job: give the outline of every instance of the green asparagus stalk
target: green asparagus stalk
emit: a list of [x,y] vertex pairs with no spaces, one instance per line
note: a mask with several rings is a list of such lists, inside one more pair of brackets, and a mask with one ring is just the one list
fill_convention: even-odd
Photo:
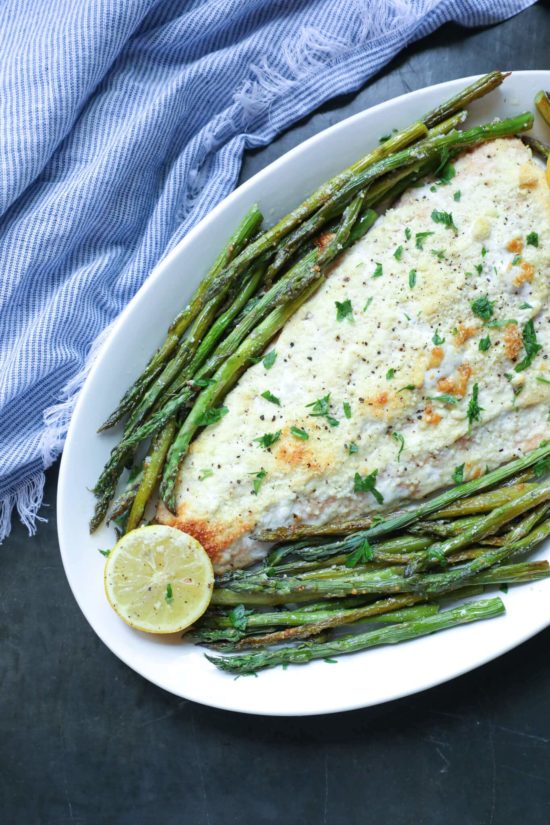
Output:
[[439,563],[445,562],[446,557],[470,544],[496,532],[506,524],[535,507],[550,500],[550,483],[538,485],[534,490],[530,490],[513,501],[496,508],[487,515],[475,520],[475,523],[461,531],[459,535],[453,536],[445,541],[433,545],[421,554],[421,557],[407,567],[406,575],[411,575]]
[[201,283],[195,292],[190,302],[170,327],[168,336],[163,344],[152,357],[145,369],[125,394],[116,409],[102,425],[98,430],[101,432],[115,425],[131,410],[143,394],[149,383],[159,372],[177,347],[181,337],[191,322],[193,322],[203,307],[202,299],[206,291],[235,255],[242,251],[262,222],[262,215],[257,205],[253,205],[249,210]]
[[505,79],[511,74],[508,72],[495,71],[483,76],[460,92],[454,97],[433,109],[420,120],[429,128],[431,128],[459,110],[464,109],[474,100],[484,96],[495,89],[502,84]]
[[550,155],[550,146],[535,138],[530,135],[521,135],[521,138],[524,143],[529,146],[534,153],[540,155],[543,159],[547,160]]
[[548,92],[541,90],[536,94],[535,99],[535,105],[539,113],[545,122],[546,124],[550,126],[550,95]]
[[427,518],[439,519],[458,518],[463,516],[474,515],[490,512],[496,508],[514,500],[519,496],[531,490],[536,489],[537,485],[524,483],[516,485],[503,486],[494,490],[467,498],[454,502],[448,506],[443,507],[434,514]]
[[325,659],[386,644],[393,644],[424,636],[441,630],[476,621],[495,617],[503,614],[505,610],[502,600],[498,598],[479,600],[420,619],[327,642],[303,644],[293,647],[284,647],[268,651],[261,651],[230,657],[207,656],[208,660],[221,670],[239,675],[255,673],[259,670],[277,665],[304,664],[315,659]]
[[[310,619],[313,615],[317,620],[298,626],[291,627],[281,630],[273,630],[257,635],[250,635],[229,630],[204,630],[193,635],[194,641],[205,644],[216,645],[218,649],[239,651],[244,648],[254,648],[283,643],[294,640],[310,638],[337,627],[356,624],[395,624],[414,620],[436,614],[440,608],[434,603],[402,608],[401,609],[373,616],[366,614],[366,608],[351,611],[349,616],[340,616],[337,611],[328,611],[324,620],[314,612],[306,614]],[[352,613],[356,614],[357,618],[352,617]]]
[[154,439],[145,464],[143,476],[132,505],[125,528],[126,533],[138,527],[144,514],[147,505],[154,491],[159,480],[167,453],[176,433],[176,422],[172,419]]

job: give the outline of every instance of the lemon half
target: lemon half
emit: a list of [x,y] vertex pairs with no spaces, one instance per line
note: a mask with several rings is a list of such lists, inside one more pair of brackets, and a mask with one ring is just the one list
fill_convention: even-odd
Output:
[[120,539],[109,555],[105,567],[105,589],[108,601],[120,617],[132,627],[149,633],[166,634],[184,630],[192,624],[204,613],[210,601],[214,582],[214,573],[210,559],[201,544],[191,536],[173,527],[153,525],[131,531]]

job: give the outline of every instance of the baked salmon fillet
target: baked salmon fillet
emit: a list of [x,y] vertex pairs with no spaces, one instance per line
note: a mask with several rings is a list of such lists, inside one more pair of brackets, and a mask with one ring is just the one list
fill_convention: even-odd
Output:
[[254,538],[255,533],[279,527],[350,519],[424,496],[461,478],[469,479],[530,450],[550,435],[550,333],[548,296],[550,279],[550,192],[542,169],[522,142],[516,138],[493,141],[461,156],[445,171],[445,180],[410,189],[375,225],[368,235],[343,255],[322,287],[290,320],[270,348],[271,356],[248,369],[225,400],[228,414],[197,437],[183,463],[178,480],[176,516],[160,504],[156,519],[192,534],[204,545],[218,572],[250,564],[265,555],[269,545]]

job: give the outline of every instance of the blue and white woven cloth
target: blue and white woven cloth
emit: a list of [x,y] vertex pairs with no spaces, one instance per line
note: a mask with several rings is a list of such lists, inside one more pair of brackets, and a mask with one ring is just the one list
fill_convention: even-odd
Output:
[[402,48],[452,19],[466,26],[486,25],[510,17],[534,0],[55,0],[3,0],[0,17],[0,540],[8,534],[14,506],[32,534],[42,496],[45,470],[61,451],[71,411],[98,341],[162,256],[236,185],[244,149],[267,144],[276,134],[333,96],[358,89]]

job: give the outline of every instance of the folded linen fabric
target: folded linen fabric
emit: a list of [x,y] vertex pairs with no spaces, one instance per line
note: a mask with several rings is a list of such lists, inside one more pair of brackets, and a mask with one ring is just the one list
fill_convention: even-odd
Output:
[[276,134],[335,95],[356,90],[403,48],[451,19],[469,27],[503,20],[532,4],[533,0],[177,0],[34,0],[31,4],[5,0],[0,10],[0,522],[0,541],[8,534],[14,506],[30,533],[34,532],[44,481],[44,471],[60,453],[77,394],[103,333],[170,248],[236,185],[244,149],[266,145]]

